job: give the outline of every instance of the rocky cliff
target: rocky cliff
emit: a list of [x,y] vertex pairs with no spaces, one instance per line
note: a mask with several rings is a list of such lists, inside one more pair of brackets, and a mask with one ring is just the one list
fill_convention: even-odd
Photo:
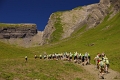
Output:
[[[56,12],[51,14],[47,25],[46,25],[45,29],[43,33],[42,43],[40,44],[44,44],[49,43],[55,40],[60,40],[68,37],[77,29],[79,29],[85,25],[87,26],[86,30],[87,29],[95,27],[103,21],[106,15],[107,16],[108,14],[112,14],[109,16],[113,17],[118,11],[119,13],[120,7],[120,0],[100,0],[100,2],[98,3],[93,4],[81,7],[78,7],[73,9],[69,11],[62,11]],[[60,34],[59,35],[59,38],[58,35],[54,35],[56,34]]]
[[87,29],[95,27],[102,22],[107,15],[110,15],[110,18],[108,20],[113,17],[113,16],[119,12],[120,12],[120,0],[100,0],[100,2],[98,3],[93,4],[85,6],[79,7],[77,7],[71,10],[67,11],[59,11],[51,14],[49,19],[48,22],[48,23],[45,27],[44,31],[37,31],[37,27],[36,24],[0,24],[0,40],[11,44],[16,44],[21,46],[28,47],[35,45],[41,45],[48,44],[52,42],[58,41],[60,40],[68,37],[72,35],[71,34],[77,30],[78,30],[84,26],[86,26],[86,30]]
[[26,47],[34,46],[39,45],[40,41],[42,41],[42,37],[43,33],[42,31],[38,31],[37,29],[37,25],[35,24],[6,24],[0,23],[0,39],[2,42],[6,42],[7,43],[21,46]]
[[3,38],[9,39],[12,38],[25,38],[33,36],[37,34],[37,29],[36,24],[0,24],[0,36],[1,40]]

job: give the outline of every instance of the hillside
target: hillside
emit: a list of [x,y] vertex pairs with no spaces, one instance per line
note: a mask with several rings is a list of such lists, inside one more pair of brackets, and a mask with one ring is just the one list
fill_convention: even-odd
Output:
[[86,26],[86,30],[89,29],[96,27],[98,25],[103,22],[104,18],[108,15],[110,15],[110,18],[114,17],[119,11],[120,9],[120,1],[118,0],[100,0],[100,2],[84,6],[79,6],[71,10],[62,11],[58,11],[51,14],[49,18],[48,23],[45,27],[44,31],[38,31],[37,29],[37,25],[35,24],[27,24],[29,23],[23,24],[6,24],[0,23],[0,41],[1,41],[15,45],[26,47],[43,46],[41,45],[48,44],[62,40],[69,37],[77,30],[78,30],[84,26]]
[[[34,55],[37,54],[38,56],[39,51],[35,51],[30,49],[22,48],[24,47],[19,47],[7,44],[0,42],[0,80],[33,80],[37,79],[44,80],[74,80],[80,80],[82,79],[87,80],[89,78],[93,80],[95,80],[95,79],[91,74],[86,71],[81,67],[72,63],[72,62],[51,60],[46,60],[34,59]],[[27,54],[28,58],[28,62],[26,63],[24,58]],[[84,76],[87,75],[89,76]],[[73,75],[75,76],[72,76]]]
[[[120,41],[119,43],[120,37],[119,39],[120,31],[120,22],[119,24],[120,18],[120,13],[119,13],[109,20],[109,15],[106,17],[105,17],[103,22],[96,27],[88,30],[86,30],[86,25],[79,29],[74,32],[71,37],[68,38],[60,41],[59,42],[55,42],[51,44],[37,47],[25,48],[7,44],[0,42],[0,59],[1,57],[0,64],[0,80],[24,80],[24,79],[31,80],[37,79],[46,80],[71,80],[97,80],[95,75],[92,74],[87,71],[87,73],[85,68],[70,62],[64,61],[44,60],[34,59],[34,55],[36,54],[37,55],[44,54],[45,50],[47,54],[51,54],[54,52],[58,53],[65,52],[72,52],[78,51],[79,53],[83,53],[88,52],[91,54],[92,60],[98,52],[99,53],[105,52],[108,57],[110,61],[110,68],[116,71],[120,72],[120,65],[119,59],[120,59],[119,55],[120,51],[119,45],[120,47]],[[26,64],[24,58],[25,55],[29,56],[28,57],[28,61]],[[115,79],[118,77],[114,77]],[[94,65],[93,61],[93,59],[92,62]],[[85,67],[86,68],[87,68],[87,66]],[[84,76],[87,75],[89,76]]]
[[[80,6],[68,11],[61,11],[55,12],[51,14],[49,19],[48,22],[48,23],[45,28],[43,34],[41,45],[47,44],[57,41],[59,41],[66,38],[70,37],[73,32],[78,29],[84,26],[85,24],[87,28],[86,29],[94,28],[95,27],[102,22],[106,15],[107,16],[109,14],[111,15],[111,19],[120,9],[120,1],[118,0],[100,0],[100,2],[98,3],[88,5],[84,6]],[[111,13],[113,14],[110,14]]]
[[[88,7],[84,6],[81,11],[81,7],[78,7],[70,11],[60,12],[53,13],[50,18],[49,23],[43,32],[38,31],[36,35],[31,38],[25,38],[24,37],[23,42],[21,38],[19,38],[16,40],[9,39],[5,40],[8,43],[2,43],[4,42],[0,41],[0,80],[98,80],[97,71],[94,70],[94,62],[93,60],[97,53],[101,53],[103,52],[106,54],[110,61],[110,69],[111,73],[107,75],[108,80],[109,79],[113,76],[112,80],[114,79],[119,80],[120,70],[120,40],[120,0],[100,0],[99,6],[96,8],[100,8],[100,6],[105,6],[108,1],[109,1],[114,4],[111,5],[111,6],[107,4],[108,7],[103,7],[105,8],[101,10],[102,13],[102,10],[105,11],[103,16],[101,20],[100,17],[102,15],[98,15],[98,18],[94,17],[96,12],[98,12],[99,11],[95,11],[93,15],[88,15],[92,13],[87,14],[87,19],[82,17],[78,17],[80,12],[86,13],[86,9],[90,8],[96,10],[94,7],[98,5],[98,4],[89,5]],[[42,59],[42,60],[38,59],[34,59],[34,55],[40,56],[38,55],[42,55],[46,52],[48,54],[59,53],[68,52],[72,52],[72,53],[76,52],[84,54],[86,52],[90,53],[91,57],[91,61],[92,65],[86,66],[82,66],[78,64],[71,62],[59,60],[47,60]],[[12,45],[9,44],[13,43],[17,43],[17,42],[23,46],[25,47],[21,47],[16,44]],[[27,54],[28,58],[28,63],[27,61],[26,63],[24,58]],[[77,21],[81,18],[83,22],[82,24]],[[63,20],[63,18],[66,18],[65,15],[71,18],[68,18]],[[37,47],[33,46],[31,47],[28,45],[37,45]],[[65,33],[64,35],[64,30],[69,30]],[[115,72],[115,75],[117,71],[118,76],[114,75]],[[39,45],[43,44],[45,45],[39,46],[38,45],[39,42]],[[93,24],[97,22],[95,21],[99,22],[97,24]],[[94,21],[91,21],[95,19],[98,19]],[[63,24],[64,21],[67,24]],[[66,15],[70,14],[72,11],[71,15]],[[72,15],[76,15],[74,16],[70,17]],[[67,34],[66,35],[67,32],[71,32]],[[29,48],[24,48],[27,46]],[[61,18],[61,16],[64,16],[64,17]],[[69,22],[71,23],[67,23],[67,21]],[[45,40],[45,42],[42,41]],[[31,42],[31,44],[28,43]],[[105,12],[107,11],[108,13]],[[73,24],[76,23],[75,25]]]
[[32,50],[36,51],[40,51],[40,53],[44,53],[45,50],[48,54],[50,53],[57,52],[55,53],[68,52],[73,52],[77,51],[81,53],[89,52],[91,55],[93,60],[93,58],[97,55],[95,54],[105,52],[108,57],[109,57],[111,65],[111,68],[120,72],[120,67],[119,69],[120,65],[119,67],[120,62],[118,60],[120,59],[119,54],[120,56],[119,52],[120,54],[120,47],[119,49],[120,44],[119,39],[120,41],[119,35],[120,37],[120,26],[119,28],[120,24],[119,22],[120,20],[120,11],[119,13],[115,15],[112,19],[109,20],[110,15],[109,15],[105,17],[103,22],[96,27],[94,28],[92,28],[88,30],[86,30],[86,26],[83,26],[83,28],[81,28],[75,31],[69,38],[62,40],[58,42],[47,45],[45,45],[41,47],[29,48]]

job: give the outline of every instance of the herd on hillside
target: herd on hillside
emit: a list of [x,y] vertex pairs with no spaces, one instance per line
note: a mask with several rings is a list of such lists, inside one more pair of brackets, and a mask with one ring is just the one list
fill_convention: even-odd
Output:
[[[91,57],[89,53],[87,52],[84,54],[83,54],[76,52],[73,53],[69,52],[64,52],[66,53],[62,53],[58,54],[60,53],[48,54],[48,55],[45,53],[42,55],[37,56],[36,54],[34,57],[36,60],[37,58],[41,59],[56,60],[72,61],[75,63],[82,64],[83,66],[86,65],[90,65],[90,63]],[[94,59],[95,64],[97,69],[98,69],[100,73],[99,74],[103,80],[104,78],[104,74],[107,73],[108,73],[109,63],[109,61],[106,55],[104,54],[106,53],[100,53],[102,54],[98,53]],[[25,56],[25,62],[27,62],[27,56]]]

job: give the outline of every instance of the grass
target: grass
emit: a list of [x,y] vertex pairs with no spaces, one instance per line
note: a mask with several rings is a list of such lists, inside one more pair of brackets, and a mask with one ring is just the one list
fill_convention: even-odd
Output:
[[0,42],[0,59],[10,59],[18,57],[20,58],[21,56],[21,58],[25,56],[22,55],[27,55],[32,56],[33,52],[31,52],[28,50],[24,48],[20,47],[15,47],[17,46],[7,44]]
[[[81,53],[89,52],[91,56],[92,60],[92,64],[93,62],[93,58],[97,55],[95,54],[104,52],[108,57],[110,61],[110,68],[119,72],[120,72],[120,48],[120,22],[119,24],[120,18],[120,13],[119,13],[110,20],[107,19],[109,19],[109,15],[105,18],[103,22],[96,27],[88,30],[86,30],[86,26],[84,26],[81,28],[75,31],[70,37],[63,40],[57,41],[59,42],[54,42],[48,45],[41,46],[32,48],[24,48],[11,45],[0,42],[0,79],[3,80],[11,80],[15,79],[26,80],[33,80],[37,79],[44,80],[84,80],[85,77],[86,79],[87,80],[93,80],[93,77],[95,76],[92,76],[85,72],[85,70],[78,65],[76,65],[72,63],[63,61],[47,60],[38,60],[40,59],[35,60],[34,57],[35,53],[37,55],[42,54],[45,52],[47,52],[47,54],[50,54],[54,52],[60,53],[63,52],[73,52],[77,51]],[[28,57],[28,61],[26,64],[24,58],[25,55],[29,56]],[[91,44],[94,44],[92,47]],[[89,76],[84,76],[87,75]]]
[[[76,80],[76,76],[77,78],[77,80],[79,79],[83,80],[82,76],[83,77],[85,77],[86,74],[87,76],[87,73],[85,74],[82,68],[79,66],[69,62],[60,61],[50,60],[42,60],[36,59],[36,60],[33,58],[28,58],[28,62],[26,64],[23,57],[23,59],[21,58],[17,58],[15,59],[4,59],[1,61],[0,62],[0,77],[1,79],[10,80],[16,79],[25,80],[23,79],[32,80],[38,79],[43,80]],[[88,75],[87,77],[86,75],[86,79],[89,78],[95,79],[90,75]],[[78,75],[73,75],[76,74]]]
[[52,43],[53,42],[59,41],[61,39],[63,31],[63,27],[61,26],[63,26],[61,22],[61,17],[60,19],[61,13],[59,12],[57,12],[55,13],[57,18],[54,20],[56,20],[54,24],[55,30],[51,35],[51,40],[48,41]]
[[[79,66],[80,65],[76,65],[70,62],[63,61],[49,60],[44,60],[36,59],[35,61],[34,56],[36,54],[41,54],[43,53],[32,50],[29,48],[25,48],[19,47],[12,45],[7,44],[0,42],[0,80],[14,80],[18,79],[19,80],[33,80],[37,79],[44,80],[74,80],[79,79],[83,80],[83,77],[87,79],[89,78],[94,79],[93,76],[89,75],[88,74],[88,73],[83,70],[84,69]],[[28,62],[26,64],[24,58],[27,54],[28,58]],[[85,75],[88,75],[86,78]],[[83,73],[84,72],[86,73]]]
[[32,27],[29,25],[36,25],[34,24],[29,24],[25,23],[28,25],[23,24],[19,23],[21,24],[12,24],[0,23],[0,27],[14,27],[12,28],[17,27]]
[[79,10],[83,8],[80,6],[77,7],[73,9],[75,10]]
[[[71,37],[68,38],[55,43],[54,43],[40,47],[31,48],[31,50],[40,51],[41,51],[42,54],[44,50],[45,51],[49,54],[55,52],[59,53],[64,52],[72,52],[72,53],[76,51],[80,52],[81,53],[89,52],[91,55],[92,59],[97,55],[95,54],[100,53],[105,52],[105,53],[108,57],[110,61],[110,68],[112,68],[112,69],[120,72],[120,64],[119,66],[120,62],[119,63],[120,55],[119,57],[120,53],[120,47],[119,49],[120,43],[120,37],[119,39],[120,31],[120,26],[119,28],[120,24],[119,22],[120,20],[120,13],[117,14],[117,15],[112,18],[113,19],[107,20],[109,19],[109,15],[105,17],[104,21],[96,27],[94,28],[88,29],[90,30],[85,30],[86,25],[85,27],[84,25],[84,27],[79,29],[75,32],[73,33]],[[91,44],[94,44],[92,47]],[[92,62],[93,64],[93,61]]]

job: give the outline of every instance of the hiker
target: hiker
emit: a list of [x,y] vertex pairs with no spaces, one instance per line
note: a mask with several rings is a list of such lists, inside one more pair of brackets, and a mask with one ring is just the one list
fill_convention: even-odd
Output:
[[82,65],[84,66],[85,57],[83,53],[82,56]]
[[39,58],[42,59],[42,55],[39,55]]
[[54,60],[58,60],[58,53],[55,53],[56,59]]
[[101,59],[100,58],[99,67],[100,75],[102,79],[104,79],[104,75],[105,65],[104,61]]
[[82,59],[81,54],[80,52],[77,57],[78,59],[78,64],[82,63],[81,62],[81,57]]
[[89,52],[88,54],[88,64],[90,64],[90,60],[91,58]]
[[69,56],[69,61],[72,61],[72,57],[73,55],[70,51]]
[[88,63],[88,53],[86,52],[84,56],[85,56],[85,60],[87,66]]
[[53,52],[52,57],[53,61],[55,58],[55,54]]
[[37,57],[36,53],[34,57],[35,57],[36,60]]
[[43,58],[44,57],[45,60],[47,58],[47,54],[44,54]]
[[60,53],[60,60],[64,59],[63,58],[63,53]]
[[52,55],[50,53],[48,56],[49,61],[51,58],[52,60]]
[[66,60],[66,52],[63,52],[63,60]]
[[47,54],[48,53],[44,52],[43,57],[45,60],[47,58]]
[[77,60],[77,53],[78,55],[77,51],[75,52],[74,53],[74,61],[76,64]]
[[70,53],[66,52],[66,60],[69,61],[69,54]]
[[84,55],[86,62],[88,58],[88,53],[86,52]]
[[98,53],[96,57],[94,59],[96,66],[97,69],[99,69],[99,65],[98,64],[100,61],[100,54]]
[[27,56],[25,56],[25,62],[27,62]]
[[105,72],[108,73],[109,63],[109,61],[107,57],[105,56],[103,61],[105,62]]
[[108,73],[109,63],[109,61],[107,57],[106,64],[106,73]]

